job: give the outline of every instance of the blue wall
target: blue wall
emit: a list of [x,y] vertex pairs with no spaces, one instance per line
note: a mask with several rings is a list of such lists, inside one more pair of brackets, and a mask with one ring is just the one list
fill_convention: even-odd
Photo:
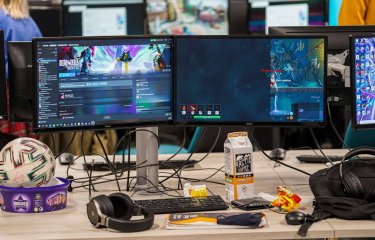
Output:
[[329,0],[329,25],[333,26],[337,26],[338,25],[338,21],[339,11],[341,6],[342,0]]

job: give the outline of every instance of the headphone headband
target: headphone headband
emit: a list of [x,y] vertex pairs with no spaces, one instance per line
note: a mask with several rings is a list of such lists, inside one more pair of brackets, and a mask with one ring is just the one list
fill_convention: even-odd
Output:
[[123,232],[135,232],[144,231],[149,229],[153,226],[154,220],[154,212],[143,208],[141,208],[141,215],[144,215],[144,219],[132,220],[124,220],[120,218],[109,218],[107,227],[116,230]]
[[345,161],[355,156],[360,155],[366,154],[375,156],[375,148],[367,147],[361,147],[353,149],[346,154],[345,155],[342,161]]
[[[140,207],[133,202],[130,197],[122,193],[116,193],[109,196],[101,195],[92,198],[91,200],[87,205],[87,213],[89,220],[95,227],[99,227],[104,226],[118,231],[125,232],[135,232],[144,231],[149,229],[153,226],[154,222],[154,212],[150,210]],[[143,215],[145,219],[130,220],[132,216],[140,216]]]

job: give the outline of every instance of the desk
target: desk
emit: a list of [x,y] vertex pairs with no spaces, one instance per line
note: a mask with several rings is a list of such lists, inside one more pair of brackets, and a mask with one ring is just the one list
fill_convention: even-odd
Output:
[[[68,205],[66,209],[51,213],[37,214],[19,214],[0,212],[0,240],[17,239],[144,239],[150,238],[167,240],[172,239],[182,240],[187,239],[224,239],[243,240],[245,235],[247,239],[283,239],[300,238],[297,234],[299,226],[288,226],[284,219],[284,215],[265,210],[269,225],[259,229],[225,229],[203,230],[165,230],[165,223],[166,215],[156,215],[153,229],[144,232],[132,233],[121,233],[107,229],[97,229],[92,227],[86,216],[86,204],[88,200],[88,193],[87,189],[79,188],[68,194]],[[274,193],[275,186],[282,185],[288,186],[302,196],[301,208],[309,214],[312,210],[311,204],[313,199],[308,183],[308,176],[282,166],[274,167],[274,163],[266,159],[262,154],[257,152],[254,156],[255,193],[263,192]],[[333,219],[313,224],[308,233],[308,238],[330,238],[342,236],[375,236],[375,222],[369,221],[360,221],[355,225],[350,221],[344,221]],[[223,154],[216,153],[211,155],[197,166],[195,171],[185,171],[182,176],[202,179],[211,175],[215,170],[198,170],[204,168],[216,168],[224,166]],[[299,154],[308,154],[312,152],[304,151],[291,151],[284,162],[312,173],[326,166],[322,164],[307,164],[299,163],[294,157]],[[112,182],[95,186],[103,194],[109,194],[116,191],[116,184]],[[207,183],[208,188],[216,194],[224,196],[224,186]],[[57,166],[56,176],[66,176],[66,166]],[[210,180],[224,182],[224,173],[220,172]],[[166,186],[175,187],[177,183],[176,178],[166,181]],[[72,170],[71,174],[77,176],[86,176],[85,172],[78,170]],[[82,159],[73,166],[77,168],[81,168]],[[136,194],[132,199],[141,199],[146,197]],[[362,232],[348,230],[353,228],[364,230]],[[193,159],[198,159],[203,155],[197,154]],[[125,181],[121,180],[121,185],[124,190]],[[160,159],[165,159],[169,156],[161,156]],[[161,198],[160,194],[153,198]],[[227,211],[239,211],[231,209]],[[183,156],[177,157],[183,159]]]

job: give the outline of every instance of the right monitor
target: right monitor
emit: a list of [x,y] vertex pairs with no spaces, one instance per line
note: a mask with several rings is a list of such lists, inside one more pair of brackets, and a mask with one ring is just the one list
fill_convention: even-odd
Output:
[[257,126],[268,125],[284,125],[291,126],[295,125],[316,126],[325,124],[326,49],[327,41],[325,37],[259,37],[239,36],[233,37],[217,36],[213,37],[203,36],[180,36],[175,38],[175,49],[176,53],[175,74],[176,122],[180,124],[193,125],[227,124],[232,125],[253,125]]
[[351,41],[352,53],[352,71],[351,71],[353,91],[352,121],[354,128],[375,128],[375,63],[374,65],[375,57],[375,35],[370,36],[353,37]]

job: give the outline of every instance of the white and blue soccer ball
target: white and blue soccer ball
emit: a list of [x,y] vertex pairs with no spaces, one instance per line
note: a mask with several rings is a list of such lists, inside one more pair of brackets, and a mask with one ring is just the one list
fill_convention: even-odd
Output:
[[54,175],[55,169],[55,158],[52,152],[47,145],[35,139],[29,138],[18,138],[8,143],[0,152],[0,185],[11,187],[38,187],[48,183]]

